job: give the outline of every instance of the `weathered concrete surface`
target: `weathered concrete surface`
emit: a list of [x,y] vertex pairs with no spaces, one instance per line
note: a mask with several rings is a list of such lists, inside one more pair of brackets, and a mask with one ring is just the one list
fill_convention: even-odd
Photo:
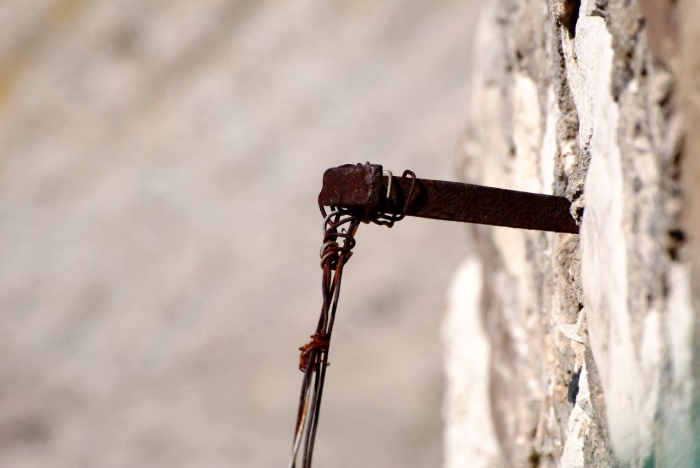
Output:
[[[688,248],[684,253],[691,259],[691,293],[694,310],[700,310],[700,132],[696,130],[700,129],[700,57],[697,46],[700,41],[700,30],[697,26],[700,22],[700,3],[693,0],[680,1],[676,15],[676,23],[678,27],[678,67],[680,95],[679,103],[684,119],[684,140],[681,177],[685,202],[682,215],[684,231],[688,241]],[[693,349],[691,367],[693,376],[700,376],[700,321],[694,320],[687,324],[692,329]],[[693,411],[687,416],[691,418],[695,434],[700,434],[700,387],[695,380],[692,387]],[[700,445],[696,441],[694,460],[696,464],[700,458]]]
[[[489,348],[478,352],[489,360],[489,394],[479,393],[481,382],[461,385],[483,398],[474,404],[489,406],[499,453],[483,455],[482,464],[499,459],[511,466],[694,466],[695,444],[693,409],[696,318],[692,305],[689,256],[681,223],[680,155],[683,130],[677,85],[680,62],[676,54],[662,57],[676,38],[663,36],[677,16],[670,2],[628,2],[624,1],[502,0],[493,3],[481,22],[477,43],[470,118],[464,138],[463,177],[470,182],[567,196],[572,202],[572,213],[581,223],[581,236],[473,227],[472,277],[461,272],[456,281],[473,297],[481,297],[479,306],[452,307],[449,320],[459,323],[458,314],[479,314],[480,333],[471,330],[462,347],[488,340]],[[446,458],[455,466],[470,460],[455,441]],[[449,420],[447,432],[466,423],[461,420]],[[646,23],[643,13],[666,14]],[[448,387],[459,378],[448,367]],[[480,416],[465,413],[464,418],[479,423]],[[686,193],[693,197],[696,189],[687,186]],[[465,353],[453,345],[448,352]],[[481,291],[473,291],[474,284],[483,284]]]
[[[316,202],[323,171],[333,165],[371,160],[398,172],[411,167],[420,177],[453,178],[451,154],[464,122],[474,1],[457,0],[303,1],[197,0],[4,0],[0,2],[0,466],[4,468],[158,467],[235,468],[285,466],[290,449],[299,391],[298,349],[313,331],[320,308],[320,216]],[[317,443],[316,466],[433,467],[440,464],[442,376],[439,328],[445,289],[465,249],[460,225],[406,219],[391,230],[362,225],[355,254],[346,271]]]

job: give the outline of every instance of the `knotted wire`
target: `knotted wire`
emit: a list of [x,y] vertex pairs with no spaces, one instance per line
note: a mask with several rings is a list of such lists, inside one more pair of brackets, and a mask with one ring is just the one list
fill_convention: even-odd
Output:
[[[405,200],[403,212],[397,213],[367,210],[360,211],[331,206],[331,212],[327,213],[324,206],[319,203],[319,207],[324,219],[323,225],[324,237],[320,252],[322,273],[322,288],[323,304],[316,330],[309,343],[299,348],[301,352],[299,366],[300,370],[304,372],[291,458],[288,467],[296,468],[297,456],[301,448],[303,453],[302,468],[310,468],[318,423],[323,389],[328,361],[329,348],[337,307],[343,270],[345,265],[352,255],[352,250],[356,243],[354,236],[361,222],[369,222],[390,227],[396,222],[404,218],[406,209],[414,192],[416,177],[413,172],[408,170],[403,173],[402,178],[411,177],[411,185]],[[391,175],[389,175],[389,192],[391,187]]]

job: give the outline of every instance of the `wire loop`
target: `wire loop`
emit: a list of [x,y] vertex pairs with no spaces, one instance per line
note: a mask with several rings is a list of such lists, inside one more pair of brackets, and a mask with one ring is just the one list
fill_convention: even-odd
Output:
[[[354,237],[360,222],[369,222],[390,227],[396,222],[404,218],[415,188],[416,176],[412,171],[404,171],[402,178],[411,177],[412,181],[401,212],[388,214],[382,211],[373,212],[368,210],[360,211],[330,206],[331,211],[327,213],[325,207],[319,203],[319,207],[323,217],[323,243],[319,253],[321,259],[323,304],[316,331],[311,337],[311,341],[300,348],[299,368],[304,374],[301,391],[296,427],[289,468],[297,468],[297,456],[301,449],[303,454],[302,463],[303,468],[310,468],[311,464],[326,371],[331,337],[337,308],[343,269],[350,257],[356,242]],[[393,176],[390,171],[386,171],[388,178],[387,205],[390,200]]]

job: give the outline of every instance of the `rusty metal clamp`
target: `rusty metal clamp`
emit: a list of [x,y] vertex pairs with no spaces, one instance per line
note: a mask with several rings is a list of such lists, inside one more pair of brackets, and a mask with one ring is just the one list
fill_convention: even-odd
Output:
[[[567,198],[463,183],[425,179],[411,180],[405,176],[394,181],[394,191],[391,190],[394,177],[379,164],[361,164],[340,166],[326,170],[323,176],[323,187],[319,197],[319,203],[326,206],[358,211],[381,213],[388,215],[408,216],[536,230],[578,234],[580,229],[570,211],[571,203]],[[415,193],[408,194],[414,188]]]

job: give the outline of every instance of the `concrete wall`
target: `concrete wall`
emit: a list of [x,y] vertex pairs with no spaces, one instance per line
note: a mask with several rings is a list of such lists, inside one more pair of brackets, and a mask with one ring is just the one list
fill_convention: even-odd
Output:
[[[688,77],[686,88],[697,90],[697,73],[685,74],[697,44],[694,24],[669,2],[500,0],[491,3],[480,24],[476,41],[476,70],[461,160],[464,181],[564,196],[572,200],[572,213],[581,224],[581,236],[475,226],[471,230],[472,252],[454,280],[450,310],[444,328],[448,382],[446,445],[446,466],[689,466],[693,466],[696,438],[693,426],[696,317],[692,305],[690,253],[696,234],[688,235],[697,224],[682,194],[681,173],[697,174],[696,126],[686,126],[687,149],[682,151],[683,125],[681,106],[697,120],[697,98],[692,105],[678,85],[680,75]],[[686,198],[691,202],[698,193],[694,183],[686,183]],[[685,40],[677,38],[677,24],[688,24]],[[678,52],[678,41],[686,46],[684,56]],[[692,2],[685,2],[686,10],[698,9]],[[480,437],[474,437],[473,427],[481,427]]]

